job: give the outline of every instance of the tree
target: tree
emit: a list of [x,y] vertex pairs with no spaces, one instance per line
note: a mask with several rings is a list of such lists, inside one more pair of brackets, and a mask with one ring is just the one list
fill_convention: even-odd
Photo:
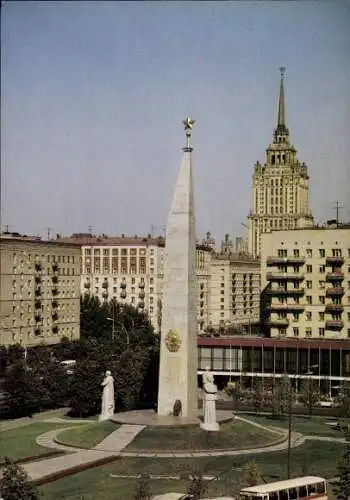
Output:
[[7,370],[4,383],[5,401],[11,414],[15,417],[28,416],[39,409],[40,403],[40,387],[41,383],[37,375],[31,370],[26,368],[22,360],[15,363]]
[[350,419],[350,387],[346,386],[344,386],[340,392],[340,393],[336,401],[338,412],[338,417],[342,419]]
[[288,413],[289,407],[291,401],[292,395],[292,387],[288,375],[284,374],[280,380],[273,380],[272,386],[271,390],[269,394],[269,402],[273,415],[279,417]]
[[227,386],[225,387],[225,391],[228,395],[232,397],[233,401],[233,406],[236,411],[239,409],[239,404],[244,398],[244,394],[241,388],[239,383],[236,381],[232,382],[228,382]]
[[302,382],[299,395],[300,402],[308,409],[309,416],[311,419],[312,411],[318,402],[320,398],[319,389],[318,383],[314,380],[309,379]]
[[142,474],[140,478],[137,480],[134,492],[133,499],[134,500],[151,500],[152,496],[150,490],[150,480],[149,475],[145,474]]
[[243,481],[244,487],[248,487],[255,486],[261,483],[262,482],[261,475],[259,468],[257,464],[254,460],[251,460],[245,464],[244,469],[244,477]]
[[34,485],[28,481],[28,477],[23,468],[19,466],[6,457],[3,464],[2,475],[0,482],[0,489],[2,500],[35,500],[39,499],[39,495]]
[[339,481],[334,485],[334,489],[336,496],[337,500],[349,500],[350,496],[350,434],[349,430],[346,430],[345,435],[346,439],[346,443],[344,452],[339,462],[338,467]]
[[97,338],[106,337],[107,335],[111,335],[111,330],[112,326],[111,322],[107,320],[108,314],[108,303],[101,303],[98,297],[88,294],[86,294],[80,298],[80,330],[81,338],[89,338],[93,337]]
[[262,411],[265,405],[265,396],[264,387],[262,382],[263,381],[259,379],[255,382],[252,395],[252,400],[254,405],[255,411],[257,414],[261,411]]

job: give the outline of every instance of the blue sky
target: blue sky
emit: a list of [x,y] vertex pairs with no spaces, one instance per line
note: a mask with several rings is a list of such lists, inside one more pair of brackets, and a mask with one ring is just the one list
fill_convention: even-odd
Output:
[[119,234],[144,234],[150,232],[152,223],[159,234],[165,223],[185,141],[181,120],[189,114],[196,119],[193,134],[197,233],[201,238],[208,229],[219,239],[227,232],[233,235],[245,234],[242,226],[250,209],[253,166],[256,160],[263,161],[276,121],[280,65],[286,66],[286,118],[299,158],[309,165],[312,211],[318,220],[332,218],[335,199],[343,203],[342,217],[350,219],[350,5],[349,1],[307,2],[39,2],[3,2],[1,21],[2,135],[2,168],[1,225],[20,232],[45,234],[48,226],[55,233],[87,232],[90,224],[96,233]]

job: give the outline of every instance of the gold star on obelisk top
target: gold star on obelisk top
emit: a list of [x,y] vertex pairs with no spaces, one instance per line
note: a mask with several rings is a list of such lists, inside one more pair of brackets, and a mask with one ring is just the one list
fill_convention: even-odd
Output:
[[185,131],[191,131],[195,122],[196,121],[190,118],[191,117],[186,117],[183,121]]
[[193,125],[195,122],[196,121],[189,117],[186,117],[185,120],[183,120],[184,129],[186,134],[187,140],[187,144],[186,148],[183,149],[186,151],[192,151],[192,148],[190,144],[190,139],[192,132]]

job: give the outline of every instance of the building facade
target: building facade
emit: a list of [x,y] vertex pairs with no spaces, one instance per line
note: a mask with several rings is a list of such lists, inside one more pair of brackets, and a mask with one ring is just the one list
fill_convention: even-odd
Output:
[[[82,263],[81,276],[81,293],[91,293],[103,300],[115,299],[119,302],[130,304],[147,313],[156,331],[160,330],[162,310],[163,272],[165,240],[161,238],[143,237],[113,237],[105,235],[97,236],[79,233],[59,240],[74,242],[81,245],[81,259]],[[249,324],[259,320],[260,262],[247,256],[233,253],[231,246],[225,250],[225,254],[217,253],[213,250],[215,243],[209,234],[210,246],[204,240],[202,244],[197,244],[196,261],[197,283],[197,319],[198,333],[210,327],[217,328],[221,326],[244,324],[249,328]]]
[[79,339],[80,332],[80,246],[52,241],[43,241],[39,238],[23,237],[17,234],[6,233],[0,238],[1,264],[0,285],[1,289],[0,310],[0,337],[1,345],[8,345],[19,343],[25,346],[36,345],[40,343],[57,343],[63,336],[72,339]]
[[268,387],[274,379],[279,379],[287,374],[291,380],[297,394],[302,382],[306,380],[316,380],[319,385],[319,392],[324,395],[332,397],[336,395],[343,384],[350,384],[350,340],[279,339],[246,337],[232,337],[230,338],[198,338],[198,373],[201,374],[208,365],[215,375],[215,381],[222,388],[230,380],[239,382],[240,386],[249,388],[253,386],[255,380],[259,379]]
[[284,80],[284,68],[280,68],[281,75],[277,125],[273,135],[273,141],[266,150],[266,159],[264,164],[256,162],[254,169],[252,193],[252,207],[248,219],[248,251],[254,256],[260,255],[261,245],[261,233],[273,230],[285,230],[313,226],[313,220],[309,208],[309,178],[307,165],[296,157],[297,151],[291,143],[285,117]]
[[240,255],[235,253],[227,254],[220,254],[213,254],[210,267],[210,290],[209,313],[209,325],[215,328],[220,327],[241,329],[247,333],[251,333],[253,327],[259,323],[260,311],[260,261],[252,258],[247,255]]
[[261,259],[262,291],[261,298],[264,310],[264,321],[270,336],[275,337],[342,339],[350,338],[350,225],[334,227],[329,226],[283,231],[274,231],[262,235]]

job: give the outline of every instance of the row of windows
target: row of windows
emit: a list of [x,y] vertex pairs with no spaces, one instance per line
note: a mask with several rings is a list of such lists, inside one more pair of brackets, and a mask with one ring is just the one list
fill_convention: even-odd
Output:
[[[101,268],[100,266],[95,266],[93,269],[93,274],[101,274],[102,269],[103,270],[103,274],[146,274],[146,267],[140,267],[137,273],[137,267],[130,266],[129,271],[127,267],[122,267],[121,266],[120,271],[118,267],[105,267]],[[89,266],[85,266],[85,274],[90,274],[92,273],[92,268]],[[154,269],[152,266],[149,271],[150,271],[150,275],[154,273]]]
[[[91,256],[92,254],[95,256],[101,256],[99,255],[107,256],[112,255],[116,256],[120,254],[120,255],[127,256],[127,255],[136,256],[137,254],[142,255],[146,255],[146,248],[106,248],[102,249],[98,248],[91,249],[89,248],[85,248],[84,251],[85,256]],[[154,249],[150,249],[150,255],[154,255]]]
[[[342,257],[342,249],[336,248],[331,249],[331,254],[327,256],[334,257]],[[288,250],[286,249],[278,249],[277,253],[278,257],[287,257],[288,255]],[[326,251],[326,250],[322,248],[318,249],[318,257],[321,258],[325,258],[326,256]],[[311,249],[306,249],[305,252],[306,257],[311,258],[313,255],[313,250]],[[300,250],[298,249],[293,249],[292,257],[300,257]],[[347,252],[349,259],[350,257],[350,249],[348,249]],[[337,240],[334,244],[338,244]],[[323,245],[323,241],[319,244]],[[299,242],[295,242],[296,245]],[[308,244],[310,244],[309,241]]]
[[[71,255],[57,255],[49,254],[43,255],[34,254],[34,261],[38,263],[38,262],[46,260],[49,263],[70,263],[74,264],[76,261],[75,256]],[[13,255],[13,264],[17,263],[19,257],[22,265],[24,262],[24,258],[25,256],[28,263],[33,262],[33,254],[28,253],[24,252],[20,255],[15,252]]]

